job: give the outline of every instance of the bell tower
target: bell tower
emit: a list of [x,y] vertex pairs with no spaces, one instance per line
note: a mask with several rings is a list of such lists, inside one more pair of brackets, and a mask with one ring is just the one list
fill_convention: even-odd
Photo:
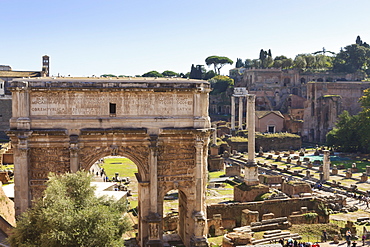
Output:
[[44,72],[43,75],[43,76],[48,77],[49,77],[49,56],[45,55],[42,58],[42,71]]

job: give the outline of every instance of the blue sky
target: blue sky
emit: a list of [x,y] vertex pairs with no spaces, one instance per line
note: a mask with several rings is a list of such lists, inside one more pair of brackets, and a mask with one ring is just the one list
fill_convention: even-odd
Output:
[[[51,75],[89,76],[109,73],[117,75],[138,75],[153,70],[161,72],[168,70],[185,73],[190,71],[191,64],[205,64],[204,59],[211,55],[227,56],[236,62],[236,58],[258,58],[260,49],[271,49],[273,57],[283,55],[293,58],[300,53],[310,53],[320,50],[324,47],[329,51],[338,52],[340,48],[355,42],[356,36],[360,35],[363,41],[370,43],[370,1],[366,0],[235,0],[185,0],[88,0],[0,0],[2,38],[0,42],[0,64],[9,65],[15,70],[41,70],[41,55],[50,55]],[[226,66],[221,70],[221,74],[228,74],[228,69],[235,66]]]

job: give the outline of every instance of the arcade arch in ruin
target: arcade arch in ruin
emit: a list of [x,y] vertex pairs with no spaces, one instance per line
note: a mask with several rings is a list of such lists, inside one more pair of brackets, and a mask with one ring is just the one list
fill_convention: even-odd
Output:
[[186,246],[207,246],[206,231],[205,198],[207,153],[210,131],[210,121],[208,115],[208,107],[209,83],[197,80],[140,78],[108,79],[70,78],[35,78],[14,80],[10,84],[9,90],[12,91],[12,116],[8,133],[11,139],[14,150],[15,168],[15,199],[16,213],[20,214],[31,206],[31,201],[41,196],[49,172],[59,173],[72,172],[83,169],[88,170],[95,161],[105,156],[114,155],[124,156],[132,160],[138,167],[137,179],[139,184],[139,227],[138,238],[141,246],[163,246],[163,240],[163,196],[173,188],[179,191],[179,207],[180,213],[179,234]]

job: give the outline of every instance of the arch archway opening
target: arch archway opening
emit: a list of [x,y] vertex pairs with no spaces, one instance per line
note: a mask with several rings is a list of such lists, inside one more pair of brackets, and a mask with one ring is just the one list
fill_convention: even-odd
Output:
[[183,244],[183,238],[185,235],[185,229],[184,225],[186,220],[187,210],[187,197],[183,191],[176,189],[168,191],[164,197],[163,204],[163,242],[173,245],[174,244]]
[[96,196],[105,196],[112,197],[116,200],[120,200],[123,203],[127,203],[127,212],[129,221],[132,227],[131,231],[124,234],[123,238],[127,241],[135,241],[134,237],[138,230],[139,202],[138,200],[139,196],[138,182],[136,176],[138,169],[137,165],[130,159],[124,156],[106,156],[99,159],[89,167],[89,172],[92,177],[92,183],[96,188]]

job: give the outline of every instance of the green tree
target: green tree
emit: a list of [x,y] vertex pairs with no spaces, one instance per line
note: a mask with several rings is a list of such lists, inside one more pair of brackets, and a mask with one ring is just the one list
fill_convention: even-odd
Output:
[[233,63],[233,61],[227,57],[221,56],[208,56],[205,61],[208,66],[212,65],[214,66],[214,70],[216,74],[220,75],[220,70],[224,65],[228,64],[232,65]]
[[244,66],[244,63],[243,63],[241,58],[237,58],[237,60],[235,66],[236,68],[240,68]]
[[196,65],[195,67],[193,63],[192,65],[189,77],[191,79],[202,79],[203,77],[203,72],[204,70],[203,65]]
[[179,74],[173,71],[165,70],[167,71],[162,72],[162,75],[166,77],[178,77],[179,75]]
[[283,60],[287,59],[287,57],[282,55],[280,56],[276,56],[273,62],[273,65],[271,65],[275,68],[282,68]]
[[352,116],[346,111],[342,111],[344,112],[340,115],[335,128],[327,134],[327,145],[337,147],[339,150],[347,152],[354,152],[359,151],[361,145],[360,142],[360,137],[358,131],[361,127],[360,126],[359,115]]
[[47,187],[44,193],[44,197],[36,201],[33,207],[21,215],[13,232],[9,239],[12,247],[61,247],[66,246],[70,247],[107,246],[123,246],[122,238],[122,234],[129,229],[129,223],[127,219],[122,216],[127,206],[121,202],[116,202],[112,199],[102,197],[98,198],[94,196],[94,188],[90,186],[91,176],[84,172],[78,172],[59,176],[52,175],[47,183]]
[[307,65],[306,59],[301,55],[297,55],[294,61],[294,65],[295,67],[300,69],[302,70],[306,69]]
[[213,89],[212,94],[216,94],[226,92],[226,90],[234,85],[234,80],[231,78],[227,76],[218,75],[209,80]]
[[252,68],[253,66],[253,61],[250,59],[246,59],[244,62],[244,68]]
[[160,73],[156,71],[150,71],[148,72],[143,74],[142,77],[162,77],[164,76]]
[[286,58],[288,59],[284,59],[282,63],[282,68],[284,69],[288,69],[292,67],[293,65],[293,60],[290,58]]
[[214,74],[216,73],[212,70],[207,71],[204,75],[203,73],[203,78],[201,79],[205,80],[208,80],[216,76],[218,74]]
[[370,49],[366,43],[362,45],[357,44],[353,44],[346,47],[338,53],[333,62],[333,70],[336,72],[340,72],[353,73],[357,71],[365,71],[370,64]]
[[253,59],[252,62],[252,67],[257,68],[261,68],[262,64],[261,60],[259,59]]
[[99,77],[116,77],[116,75],[112,74],[104,74]]

